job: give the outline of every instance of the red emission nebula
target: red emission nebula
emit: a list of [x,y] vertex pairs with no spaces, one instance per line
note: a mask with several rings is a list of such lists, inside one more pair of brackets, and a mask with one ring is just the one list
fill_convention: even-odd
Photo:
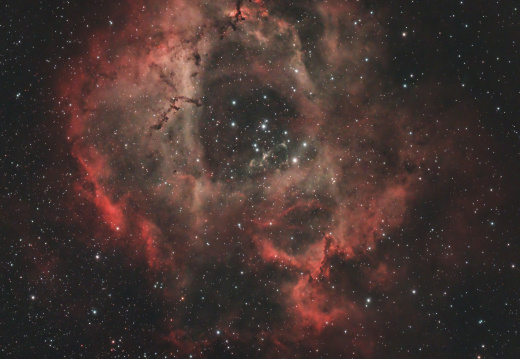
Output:
[[[74,186],[74,199],[68,208],[84,226],[84,243],[99,249],[100,256],[115,251],[125,254],[128,262],[146,267],[144,276],[158,303],[154,332],[160,352],[170,357],[253,357],[276,358],[303,357],[381,357],[388,342],[420,340],[436,324],[425,304],[432,297],[439,303],[458,279],[448,276],[461,260],[481,251],[481,236],[489,227],[483,222],[472,223],[476,190],[463,190],[465,181],[486,181],[484,168],[489,137],[467,128],[476,115],[470,103],[449,103],[426,82],[409,92],[387,75],[386,32],[375,15],[355,1],[298,2],[292,5],[284,1],[135,1],[107,25],[92,32],[83,53],[64,71],[59,82],[60,108],[68,116],[67,138],[81,174]],[[437,331],[426,339],[432,348],[441,347],[451,333]],[[494,196],[485,200],[492,206]]]

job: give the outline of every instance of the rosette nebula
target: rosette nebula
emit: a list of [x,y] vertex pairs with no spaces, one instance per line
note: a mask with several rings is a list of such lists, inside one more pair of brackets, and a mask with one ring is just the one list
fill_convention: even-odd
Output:
[[[9,284],[17,304],[7,305],[8,317],[18,329],[0,349],[8,357],[221,358],[512,358],[518,350],[518,213],[518,132],[514,130],[515,102],[510,97],[497,106],[485,86],[504,97],[512,86],[517,50],[501,47],[509,37],[496,30],[498,55],[477,60],[482,44],[470,45],[481,15],[496,8],[459,4],[433,11],[431,20],[414,4],[418,17],[396,5],[365,1],[197,0],[135,1],[119,5],[93,3],[97,13],[73,18],[82,25],[74,47],[55,65],[44,56],[41,60],[50,90],[44,95],[47,123],[39,136],[47,136],[39,158],[46,164],[25,166],[41,176],[28,181],[37,200],[28,200],[8,185],[3,224],[10,248],[21,246],[16,258],[11,257]],[[455,66],[481,66],[495,60],[493,70],[505,86],[478,84],[479,69],[459,73]],[[514,23],[514,7],[508,6],[501,20]],[[72,39],[74,26],[67,21],[63,37]],[[454,35],[464,50],[449,42]]]

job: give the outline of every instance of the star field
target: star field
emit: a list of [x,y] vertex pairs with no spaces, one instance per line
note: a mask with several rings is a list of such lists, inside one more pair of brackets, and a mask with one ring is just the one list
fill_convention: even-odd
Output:
[[1,6],[0,107],[1,179],[0,216],[2,288],[0,354],[9,358],[517,358],[520,302],[518,288],[520,146],[518,128],[519,64],[518,5],[511,1],[442,2],[392,1],[142,0],[120,3],[96,0],[5,3]]

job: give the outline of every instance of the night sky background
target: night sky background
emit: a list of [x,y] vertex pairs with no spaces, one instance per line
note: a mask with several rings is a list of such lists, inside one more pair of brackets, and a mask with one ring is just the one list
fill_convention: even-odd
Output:
[[29,1],[4,2],[0,8],[0,211],[1,267],[0,358],[520,358],[520,133],[520,3],[513,1],[327,1],[235,0]]

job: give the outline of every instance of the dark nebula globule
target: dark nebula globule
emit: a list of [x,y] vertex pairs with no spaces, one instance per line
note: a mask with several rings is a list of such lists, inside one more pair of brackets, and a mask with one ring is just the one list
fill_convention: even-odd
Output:
[[518,269],[519,204],[518,65],[518,5],[513,2],[423,2],[238,0],[135,0],[119,4],[96,1],[73,4],[57,1],[26,9],[27,4],[6,4],[2,24],[7,52],[2,58],[2,136],[5,149],[0,207],[3,254],[1,357],[11,358],[515,358],[520,357]]

